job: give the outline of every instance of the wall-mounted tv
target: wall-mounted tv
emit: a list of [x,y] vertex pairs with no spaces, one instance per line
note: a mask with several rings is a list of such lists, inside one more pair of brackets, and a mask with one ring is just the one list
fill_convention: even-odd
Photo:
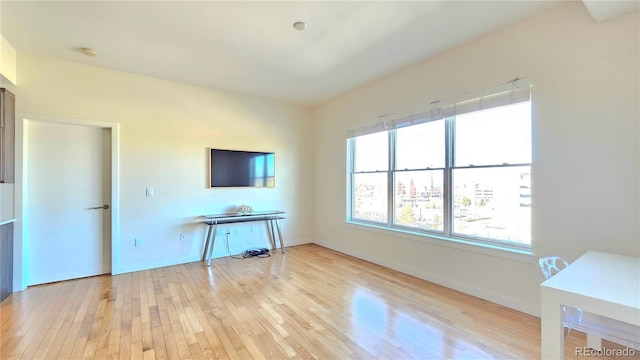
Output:
[[216,149],[210,148],[209,150],[210,188],[231,187],[275,187],[275,156],[273,152],[266,152],[244,151]]

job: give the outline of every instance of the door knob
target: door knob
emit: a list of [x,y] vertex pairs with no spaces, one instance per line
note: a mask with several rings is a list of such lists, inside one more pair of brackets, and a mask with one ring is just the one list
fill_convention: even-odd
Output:
[[89,208],[89,210],[106,209],[104,210],[109,209],[109,205],[105,204],[106,205],[95,207]]

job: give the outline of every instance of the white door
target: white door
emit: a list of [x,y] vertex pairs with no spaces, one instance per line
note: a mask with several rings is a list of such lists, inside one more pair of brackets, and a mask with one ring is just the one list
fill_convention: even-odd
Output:
[[26,160],[25,252],[27,286],[102,274],[111,273],[111,254],[110,209],[101,208],[109,203],[111,187],[110,178],[111,162],[110,158],[111,130],[98,127],[30,121],[26,122],[27,143]]

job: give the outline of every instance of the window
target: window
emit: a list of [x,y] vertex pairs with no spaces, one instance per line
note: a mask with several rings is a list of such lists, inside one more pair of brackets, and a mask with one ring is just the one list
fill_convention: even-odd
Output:
[[347,140],[348,156],[348,221],[444,237],[516,248],[530,248],[531,236],[531,120],[530,91],[527,85],[501,91],[435,108],[429,111],[354,131]]
[[358,219],[377,222],[386,222],[388,211],[387,181],[388,163],[388,137],[386,132],[379,132],[373,134],[361,136],[353,139],[355,156],[354,161],[354,170],[352,179],[354,191],[353,216]]

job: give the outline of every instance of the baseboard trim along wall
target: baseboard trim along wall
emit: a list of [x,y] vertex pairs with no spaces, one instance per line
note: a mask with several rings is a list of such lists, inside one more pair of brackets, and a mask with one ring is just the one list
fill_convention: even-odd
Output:
[[330,249],[380,265],[411,275],[430,282],[474,296],[536,317],[540,317],[540,309],[539,305],[535,305],[514,299],[463,283],[452,280],[401,264],[377,257],[351,249],[346,248],[330,243],[314,239],[313,243]]
[[[112,275],[116,275],[121,274],[154,269],[164,267],[178,265],[188,263],[196,262],[202,260],[199,258],[191,258],[193,257],[186,258],[182,258],[174,259],[170,259],[166,261],[157,262],[153,263],[141,264],[136,264],[132,266],[121,266],[120,272],[116,273],[112,273]],[[287,247],[293,246],[313,243],[312,239],[296,239],[288,242],[286,238],[284,240],[285,248],[285,252]],[[217,256],[212,259],[229,256],[225,254],[224,256]],[[280,248],[270,251],[276,251],[280,254]]]

